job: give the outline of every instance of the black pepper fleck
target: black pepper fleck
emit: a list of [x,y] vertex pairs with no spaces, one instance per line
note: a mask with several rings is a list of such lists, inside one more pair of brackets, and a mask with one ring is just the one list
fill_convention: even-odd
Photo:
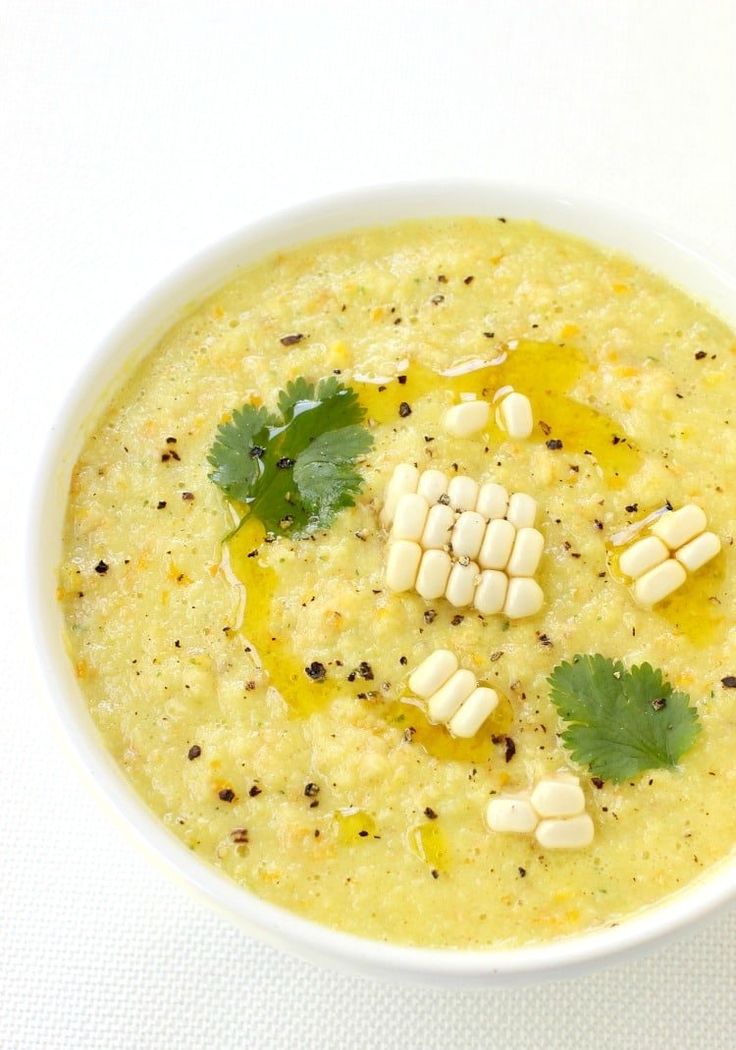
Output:
[[286,469],[290,468],[294,466],[295,460],[289,457],[281,457],[277,462],[276,466],[280,469]]
[[101,575],[103,575],[108,572],[109,566],[107,563],[101,560],[95,565],[95,572]]
[[696,360],[700,360],[704,359],[707,355],[706,351],[701,350],[697,352],[694,354]]
[[218,796],[221,800],[225,802],[230,803],[235,800],[235,795],[234,791],[230,788],[226,788],[218,791]]
[[294,333],[296,334],[287,335],[280,338],[280,342],[285,346],[291,346],[299,343],[305,336],[301,333]]
[[304,791],[304,795],[311,798],[315,797],[319,794],[320,790],[319,785],[313,782],[308,782],[305,786]]
[[248,794],[252,798],[256,797],[262,793],[262,789],[255,784],[250,787]]
[[188,752],[188,758],[190,761],[194,760],[200,756],[202,752],[202,748],[196,744],[191,746]]
[[492,742],[497,745],[503,743],[504,745],[504,755],[506,763],[509,763],[516,753],[516,746],[513,740],[510,736],[503,734],[494,734],[492,737]]
[[429,820],[433,820],[437,819],[438,815],[431,807],[427,806],[424,810],[424,814]]
[[429,624],[433,623],[436,618],[437,614],[434,609],[428,609],[423,613],[425,623]]
[[726,688],[736,688],[736,676],[729,675],[722,678],[720,683]]
[[563,444],[562,440],[558,439],[550,439],[545,442],[547,448],[550,450],[559,450],[563,448]]
[[312,681],[321,681],[325,679],[326,675],[326,668],[320,661],[314,661],[305,668],[305,673]]
[[402,401],[399,406],[399,415],[401,418],[405,418],[412,414],[412,410],[410,406],[406,401]]
[[157,504],[157,509],[163,509],[167,506],[167,502],[164,500],[160,500]]
[[250,458],[254,459],[258,459],[262,458],[265,454],[266,448],[259,445],[255,445],[250,448],[249,453]]

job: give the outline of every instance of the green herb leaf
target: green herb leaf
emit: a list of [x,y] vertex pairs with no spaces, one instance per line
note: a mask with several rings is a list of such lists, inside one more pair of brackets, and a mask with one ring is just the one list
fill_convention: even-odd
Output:
[[216,440],[208,456],[208,460],[215,469],[209,476],[230,498],[244,502],[248,499],[252,488],[258,479],[260,472],[257,455],[252,454],[258,447],[257,437],[277,421],[263,408],[245,407],[234,412],[231,421],[219,427]]
[[555,668],[548,680],[552,699],[560,715],[569,725],[562,735],[562,740],[576,762],[588,765],[593,774],[612,781],[622,781],[651,768],[674,767],[696,739],[700,730],[697,712],[687,694],[673,689],[659,670],[646,663],[626,669],[622,663],[597,655],[576,655],[571,662],[563,662]]
[[362,483],[361,475],[355,468],[356,460],[372,447],[372,437],[362,423],[365,412],[355,391],[331,377],[316,385],[302,378],[288,383],[278,396],[278,416],[247,405],[235,412],[231,421],[220,427],[207,460],[215,468],[209,476],[230,499],[249,505],[249,513],[257,517],[269,532],[299,538],[329,526],[340,509],[352,505]]

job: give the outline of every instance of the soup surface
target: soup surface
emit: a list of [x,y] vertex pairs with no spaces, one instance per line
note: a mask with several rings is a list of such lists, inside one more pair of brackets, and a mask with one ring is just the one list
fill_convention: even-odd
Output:
[[[428,220],[360,231],[287,251],[244,270],[176,323],[100,412],[72,474],[59,585],[75,672],[106,745],[147,803],[187,846],[257,895],[315,920],[371,938],[428,946],[512,947],[615,923],[684,886],[730,852],[736,839],[736,656],[733,627],[736,338],[708,309],[627,259],[526,221]],[[385,573],[389,537],[379,518],[392,470],[402,462],[495,483],[534,496],[545,547],[537,576],[545,601],[538,614],[516,620],[388,589]],[[243,405],[275,407],[279,391],[299,376],[314,382],[333,375],[358,393],[373,446],[355,461],[361,484],[354,503],[307,539],[276,534],[211,480],[208,458],[218,427]],[[557,665],[587,652],[655,668],[696,707],[701,732],[677,763],[614,781],[572,761],[547,679]],[[723,550],[671,596],[648,610],[639,606],[619,568],[615,534],[658,507],[702,506]],[[547,850],[531,835],[491,831],[484,816],[489,799],[530,791],[541,777],[565,770],[579,776],[596,833],[590,846]],[[474,736],[463,740],[434,723],[406,683],[413,668],[440,647],[498,692],[499,704]],[[491,416],[482,432],[460,438],[447,433],[444,415],[464,394],[489,399],[507,384],[529,397],[535,420],[531,437],[512,441]]]

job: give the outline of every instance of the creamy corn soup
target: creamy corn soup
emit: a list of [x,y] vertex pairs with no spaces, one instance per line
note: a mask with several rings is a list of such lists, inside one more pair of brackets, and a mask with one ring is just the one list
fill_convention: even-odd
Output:
[[[686,886],[731,852],[736,836],[736,658],[733,626],[736,338],[707,308],[625,258],[529,222],[500,219],[415,221],[351,233],[284,252],[245,269],[180,320],[129,376],[93,424],[72,475],[59,580],[71,659],[101,736],[136,789],[176,837],[209,863],[267,901],[342,930],[395,943],[462,948],[515,947],[614,924]],[[574,719],[553,694],[555,667],[597,653],[617,683],[645,662],[661,672],[635,716],[666,733],[667,762],[642,759],[633,772],[625,745],[596,738],[597,758],[561,736]],[[535,513],[510,524],[510,505],[480,514],[448,494],[465,486],[476,503],[480,493],[522,493]],[[312,464],[287,452],[301,413],[320,411],[331,390],[336,419],[325,409],[321,444],[308,442]],[[540,543],[539,552],[517,550],[516,568],[477,551],[496,516],[496,531]],[[452,540],[423,544],[425,517],[474,512]],[[713,537],[709,553],[684,555],[693,505]],[[452,723],[458,697],[435,695],[457,669],[461,696],[480,690],[463,717]],[[299,379],[308,381],[292,407],[291,432],[279,412],[279,394]],[[411,673],[440,649],[446,662],[427,686]],[[531,431],[502,405],[511,387],[531,414]],[[243,447],[216,446],[219,427],[240,423]],[[315,491],[306,513],[297,486]],[[268,440],[253,441],[257,417]],[[416,565],[433,549],[421,581]]]

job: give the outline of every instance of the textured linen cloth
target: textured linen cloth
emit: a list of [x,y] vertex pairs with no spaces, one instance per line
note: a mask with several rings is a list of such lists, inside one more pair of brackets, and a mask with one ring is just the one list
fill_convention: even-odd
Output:
[[24,623],[26,499],[46,429],[68,387],[109,327],[160,278],[203,245],[278,207],[352,185],[448,174],[520,182],[607,199],[671,224],[736,269],[736,6],[729,0],[694,5],[673,0],[454,1],[244,2],[0,0],[0,482],[3,488],[0,530],[0,1042],[2,1050],[308,1049],[313,1048],[599,1050],[731,1050],[736,1044],[736,913],[723,914],[692,938],[646,958],[580,979],[502,992],[472,993],[406,988],[343,976],[289,958],[250,939],[173,885],[131,847],[79,778],[51,721],[33,670],[35,639]]

